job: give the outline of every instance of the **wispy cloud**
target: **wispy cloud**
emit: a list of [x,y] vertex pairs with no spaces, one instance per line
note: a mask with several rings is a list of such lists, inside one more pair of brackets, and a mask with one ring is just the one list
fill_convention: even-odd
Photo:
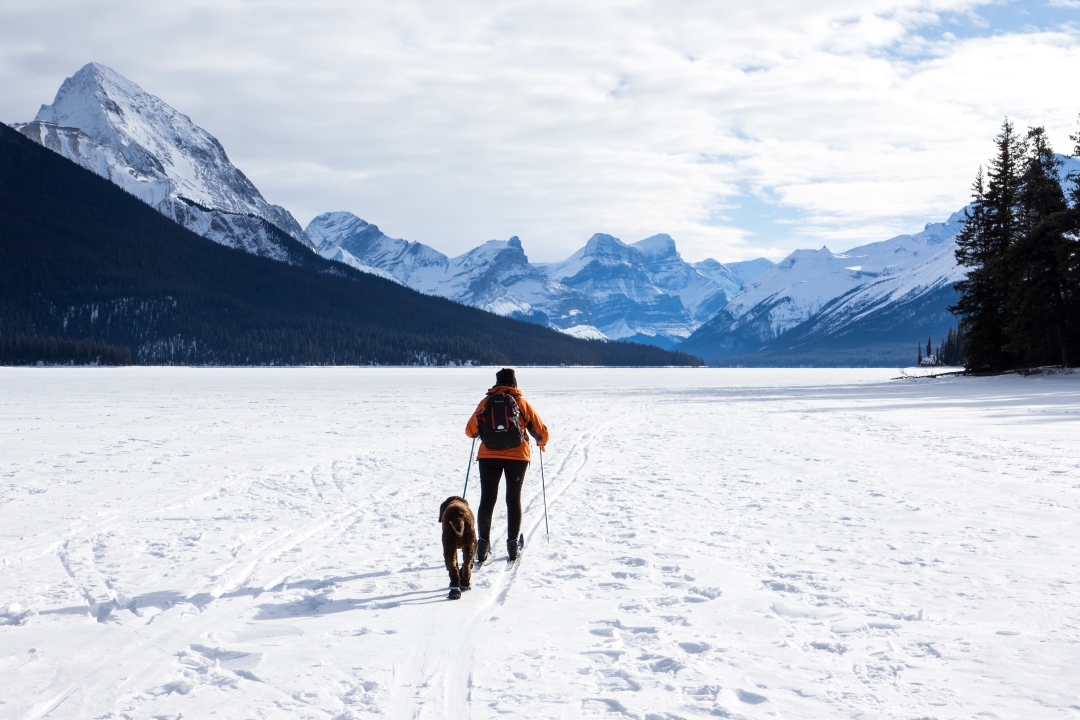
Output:
[[990,151],[989,142],[1006,113],[1019,124],[1045,124],[1062,149],[1080,106],[1080,87],[1058,79],[1080,64],[1080,33],[1068,25],[965,37],[950,20],[980,9],[966,0],[847,0],[755,3],[677,2],[363,2],[327,1],[255,3],[236,0],[150,4],[127,0],[95,3],[47,0],[0,7],[0,119],[27,120],[65,78],[90,59],[108,64],[186,113],[220,139],[236,162],[273,202],[284,204],[303,221],[323,211],[349,209],[392,234],[427,242],[451,254],[487,239],[519,234],[532,258],[553,261],[574,251],[593,231],[609,232],[631,240],[657,232],[671,232],[688,258],[738,259],[766,253],[775,257],[803,245],[843,247],[913,229],[963,206],[974,170]]

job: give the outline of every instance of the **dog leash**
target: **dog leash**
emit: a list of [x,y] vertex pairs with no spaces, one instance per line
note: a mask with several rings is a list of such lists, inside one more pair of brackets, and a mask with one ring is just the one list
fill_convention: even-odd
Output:
[[472,440],[472,445],[470,449],[469,461],[467,467],[465,482],[462,495],[463,500],[466,496],[467,486],[468,486],[469,474],[471,470],[471,466],[476,442],[475,436]]

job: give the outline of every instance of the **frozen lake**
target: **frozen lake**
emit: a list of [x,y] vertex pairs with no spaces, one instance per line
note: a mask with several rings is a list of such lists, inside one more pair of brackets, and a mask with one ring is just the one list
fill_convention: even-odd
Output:
[[[520,369],[521,388],[553,431],[545,462],[552,540],[545,543],[539,465],[533,462],[524,489],[526,549],[522,563],[507,571],[500,560],[480,570],[462,601],[447,601],[437,516],[440,501],[461,491],[469,448],[464,423],[494,377],[494,369],[0,369],[0,718],[491,718],[930,718],[1078,718],[1080,709],[1080,375],[891,381],[891,370],[717,370]],[[506,533],[501,506],[492,531]],[[504,556],[504,535],[492,544]]]

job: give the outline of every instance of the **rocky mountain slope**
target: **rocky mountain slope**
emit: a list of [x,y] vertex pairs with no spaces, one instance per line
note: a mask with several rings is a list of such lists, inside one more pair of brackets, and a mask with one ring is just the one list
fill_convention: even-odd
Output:
[[[304,261],[303,255],[314,247],[298,223],[285,208],[269,204],[245,175],[230,162],[220,142],[181,113],[106,66],[91,62],[63,82],[52,104],[43,105],[32,122],[15,126],[23,135],[111,181],[185,227],[208,239],[255,254],[296,264]],[[299,243],[283,242],[282,234]]]

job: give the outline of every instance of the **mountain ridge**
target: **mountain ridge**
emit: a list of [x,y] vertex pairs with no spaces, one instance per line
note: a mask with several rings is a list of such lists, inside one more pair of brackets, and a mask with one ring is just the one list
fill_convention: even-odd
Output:
[[[712,316],[742,284],[733,272],[712,260],[692,265],[683,261],[669,235],[656,235],[631,245],[601,233],[594,236],[578,256],[583,266],[555,278],[568,264],[530,263],[519,238],[489,241],[453,259],[426,245],[387,237],[378,227],[349,214],[328,212],[303,229],[286,209],[268,203],[245,175],[232,164],[220,142],[185,115],[105,65],[88,63],[61,84],[52,103],[42,105],[33,121],[15,126],[23,135],[125,189],[173,221],[215,242],[290,264],[315,268],[315,253],[359,271],[394,280],[420,291],[587,338],[635,340],[670,348]],[[762,270],[769,261],[761,259],[746,267]]]
[[744,360],[758,354],[771,357],[829,347],[831,340],[851,335],[851,327],[864,327],[868,332],[867,317],[878,317],[878,330],[889,326],[899,335],[884,355],[899,363],[919,338],[943,335],[954,322],[950,316],[928,309],[924,323],[889,323],[890,314],[928,294],[940,294],[942,301],[941,311],[955,299],[952,283],[964,276],[954,257],[956,234],[963,228],[963,209],[940,223],[928,223],[920,233],[899,235],[883,241],[861,245],[836,254],[827,248],[795,251],[778,264],[755,278],[720,312],[677,348],[698,353],[711,362],[724,362],[726,357]]
[[[111,182],[0,124],[0,259],[0,335],[93,342],[130,348],[132,359],[139,364],[291,365],[316,364],[507,364],[694,365],[697,359],[652,347],[582,341],[557,332],[423,294],[310,253],[314,267],[298,267],[212,242],[173,222]],[[287,242],[299,243],[274,228]]]
[[[717,361],[751,356],[822,352],[839,338],[852,338],[855,327],[874,336],[888,326],[905,335],[894,342],[893,356],[899,361],[915,330],[908,315],[923,306],[932,336],[947,319],[923,300],[931,295],[947,305],[952,283],[963,275],[952,256],[952,241],[962,222],[958,213],[942,223],[930,223],[921,231],[835,253],[827,248],[793,251],[777,265],[763,258],[724,265],[710,258],[693,264],[683,260],[672,237],[662,233],[629,243],[606,233],[595,233],[579,250],[561,262],[531,263],[519,237],[488,241],[454,258],[424,244],[389,237],[373,224],[347,212],[324,213],[302,228],[286,209],[268,203],[247,177],[232,164],[220,143],[188,117],[109,68],[91,62],[63,82],[52,103],[43,105],[32,122],[16,126],[22,134],[128,191],[171,220],[213,241],[253,254],[330,274],[358,271],[503,316],[542,325],[575,337],[642,342],[667,348],[677,346]],[[1069,158],[1063,176],[1077,163]]]
[[[630,245],[606,233],[595,233],[577,253],[558,263],[530,263],[520,239],[490,240],[454,258],[421,243],[388,237],[376,226],[346,211],[325,213],[313,219],[305,229],[325,258],[347,252],[359,265],[376,269],[419,291],[452,299],[500,314],[548,326],[578,337],[639,341],[670,348],[711,317],[741,285],[735,273],[714,260],[692,265],[682,260],[670,235],[659,234]],[[763,258],[751,262],[742,271],[750,277],[772,264]]]

